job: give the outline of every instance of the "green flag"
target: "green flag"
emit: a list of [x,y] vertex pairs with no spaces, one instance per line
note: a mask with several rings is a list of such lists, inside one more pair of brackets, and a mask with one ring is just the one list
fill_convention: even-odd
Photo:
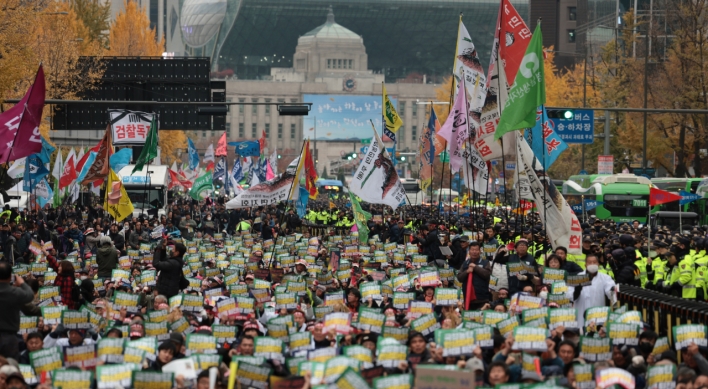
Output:
[[209,172],[204,175],[199,176],[195,181],[189,193],[190,196],[196,200],[200,200],[199,194],[205,190],[212,189],[212,172]]
[[495,132],[495,140],[500,139],[505,133],[526,128],[533,128],[536,122],[537,108],[546,103],[545,90],[541,28],[539,23],[534,32],[516,76],[514,84],[509,92],[508,97],[503,108],[498,126]]
[[54,185],[53,204],[54,207],[57,208],[60,206],[62,201],[61,196],[61,192],[59,188],[59,180],[55,179]]
[[142,170],[142,169],[145,164],[149,164],[150,161],[157,157],[158,153],[158,139],[156,118],[156,114],[153,114],[153,117],[149,131],[148,131],[144,145],[140,155],[137,160],[134,168],[131,173]]
[[371,220],[372,216],[371,214],[367,212],[362,210],[360,204],[354,195],[350,191],[350,199],[352,206],[353,213],[357,226],[359,237],[360,242],[367,244],[368,240],[368,236],[369,230],[367,224],[367,220]]

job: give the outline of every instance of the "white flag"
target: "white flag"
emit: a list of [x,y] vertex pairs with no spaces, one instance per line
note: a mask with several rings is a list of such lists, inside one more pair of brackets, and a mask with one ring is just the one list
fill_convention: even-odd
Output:
[[23,157],[14,161],[13,161],[10,167],[7,171],[8,176],[13,179],[19,179],[23,178],[25,169],[26,157]]
[[205,163],[212,161],[213,163],[215,160],[214,149],[213,144],[210,144],[207,149],[204,156],[203,161]]
[[374,204],[385,204],[390,206],[395,210],[406,198],[405,192],[396,170],[386,150],[384,145],[375,129],[374,130],[375,136],[370,145],[359,166],[349,187],[352,193],[356,194],[364,201]]
[[269,158],[269,163],[272,171],[274,175],[278,175],[278,170],[277,166],[278,164],[278,160],[277,149],[275,149]]
[[57,156],[55,162],[54,167],[51,174],[57,180],[59,180],[63,171],[63,167],[62,154],[60,149],[58,149],[57,152]]
[[528,179],[531,193],[539,213],[540,219],[544,224],[553,249],[559,246],[567,247],[568,253],[575,254],[581,254],[582,229],[577,218],[564,198],[554,185],[543,169],[539,161],[535,158],[529,145],[525,142],[521,133],[517,131],[517,152],[520,162],[516,169],[523,169]]

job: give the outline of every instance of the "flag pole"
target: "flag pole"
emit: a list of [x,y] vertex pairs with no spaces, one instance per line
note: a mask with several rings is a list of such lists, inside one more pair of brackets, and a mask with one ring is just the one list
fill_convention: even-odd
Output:
[[[432,207],[433,189],[434,164],[435,158],[435,153],[432,153],[431,158],[430,170],[431,170],[429,187],[430,189],[430,202]],[[429,140],[431,149],[433,147],[436,134],[434,136],[435,128],[433,128],[428,130],[431,132],[431,136]],[[432,116],[434,112],[434,106],[432,101],[430,101],[431,113],[430,115]]]

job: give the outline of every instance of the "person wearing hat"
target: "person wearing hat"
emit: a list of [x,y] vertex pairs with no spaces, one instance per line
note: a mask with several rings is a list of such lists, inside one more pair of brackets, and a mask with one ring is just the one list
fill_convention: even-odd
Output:
[[298,275],[302,275],[306,276],[307,274],[308,263],[303,259],[298,259],[295,264],[294,274]]
[[449,267],[459,270],[461,268],[467,257],[467,252],[470,245],[470,238],[466,235],[461,235],[463,236],[457,237],[453,240],[450,248],[453,254],[448,260]]
[[679,237],[673,251],[669,256],[669,266],[668,285],[665,281],[662,286],[665,292],[676,296],[680,296],[687,299],[696,299],[696,281],[694,264],[692,257],[688,253],[687,247],[690,243],[690,239]]
[[89,228],[84,231],[85,243],[85,248],[89,254],[95,254],[97,250],[99,244],[100,238],[97,233],[93,228]]
[[696,300],[701,301],[705,301],[708,296],[706,292],[706,287],[708,276],[708,257],[705,250],[708,245],[708,239],[700,239],[696,241],[696,250],[697,252],[694,256],[696,291]]
[[[55,346],[72,347],[95,344],[96,342],[93,337],[95,335],[98,339],[98,335],[94,333],[87,337],[87,333],[86,330],[72,329],[66,330],[62,324],[53,326],[53,331],[48,334],[43,340],[44,348],[50,348]],[[64,334],[69,335],[66,337],[59,337]]]
[[523,287],[527,285],[533,285],[538,280],[539,276],[538,264],[537,263],[533,256],[528,253],[528,242],[524,239],[519,239],[515,245],[515,254],[508,254],[508,249],[504,246],[499,249],[494,262],[507,265],[509,263],[518,262],[522,262],[526,264],[526,266],[535,269],[534,273],[530,274],[522,274],[513,276],[509,276],[507,266],[507,274],[509,286],[509,295],[511,296],[523,290]]
[[113,270],[117,268],[118,262],[118,254],[116,249],[113,245],[111,238],[108,236],[102,236],[100,239],[100,246],[97,251],[96,260],[98,267],[98,278],[111,278]]

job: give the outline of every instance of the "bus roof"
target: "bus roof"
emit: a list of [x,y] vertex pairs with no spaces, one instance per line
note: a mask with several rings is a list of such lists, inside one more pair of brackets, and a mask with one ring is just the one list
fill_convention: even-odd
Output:
[[696,181],[700,182],[705,178],[697,177],[662,177],[660,178],[652,178],[651,181],[654,182],[692,182]]
[[638,176],[633,174],[615,174],[613,175],[597,177],[592,183],[599,183],[604,185],[620,183],[625,184],[638,184],[651,186],[651,181],[647,178],[642,176]]
[[146,165],[140,170],[133,173],[132,172],[136,165],[127,165],[118,172],[118,176],[120,177],[122,182],[126,187],[137,186],[145,186],[148,180],[146,176],[147,174],[147,167],[149,167],[149,184],[152,186],[164,186],[169,184],[169,174],[168,172],[169,166],[163,165]]

